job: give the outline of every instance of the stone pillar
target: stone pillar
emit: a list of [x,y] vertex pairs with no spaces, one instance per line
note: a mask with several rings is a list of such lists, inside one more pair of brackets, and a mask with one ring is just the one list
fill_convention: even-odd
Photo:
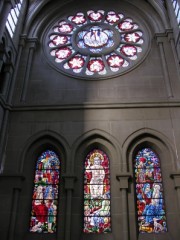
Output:
[[0,181],[1,193],[4,198],[7,197],[5,198],[11,199],[11,205],[9,206],[5,206],[5,211],[7,207],[9,210],[10,218],[7,235],[7,240],[15,240],[15,230],[16,222],[19,200],[20,190],[21,192],[23,180],[25,179],[24,176],[20,175],[12,174],[3,174],[1,175],[0,176]]
[[0,17],[0,41],[0,43],[5,29],[5,25],[7,20],[8,14],[9,14],[12,7],[16,7],[15,6],[14,0],[4,0],[4,1],[1,12]]
[[176,172],[174,172],[169,176],[172,176],[170,177],[174,179],[174,185],[177,192],[177,198],[178,202],[179,212],[180,214],[180,171]]
[[159,47],[161,60],[163,71],[164,78],[167,94],[168,98],[174,97],[173,96],[172,89],[169,76],[168,72],[168,68],[167,64],[166,59],[164,48],[163,42],[165,37],[166,37],[166,34],[162,34],[160,33],[155,35],[157,43]]
[[64,180],[64,187],[66,191],[66,210],[65,227],[65,240],[70,240],[71,238],[71,221],[72,209],[71,211],[72,205],[72,193],[74,189],[74,183],[76,179],[76,177],[68,174],[62,176]]
[[26,97],[27,90],[28,86],[28,84],[31,68],[34,52],[36,48],[38,41],[38,39],[36,38],[30,38],[32,39],[27,39],[27,43],[29,44],[28,59],[27,60],[25,72],[23,82],[21,97],[20,101],[25,101]]
[[4,96],[8,96],[7,95],[9,88],[12,76],[13,71],[13,67],[12,63],[7,63],[9,64],[5,64],[4,72],[5,72],[4,78],[3,81],[2,95]]
[[168,39],[171,45],[172,50],[176,66],[177,70],[177,72],[179,80],[180,82],[180,66],[178,58],[178,55],[176,50],[174,38],[173,34],[173,30],[171,29],[170,29],[166,31],[167,33]]
[[11,103],[12,98],[14,90],[15,82],[17,75],[18,70],[20,62],[22,51],[24,47],[26,38],[26,35],[21,35],[20,37],[20,41],[19,45],[17,58],[16,61],[15,68],[13,76],[11,83],[11,84],[8,97],[8,103]]
[[128,188],[128,182],[131,176],[129,173],[123,173],[121,174],[116,176],[116,178],[119,182],[120,192],[121,190],[122,204],[122,210],[123,226],[123,232],[118,234],[122,234],[123,236],[122,240],[128,240],[129,238],[129,231],[128,227],[129,223],[128,210],[128,200],[127,196]]

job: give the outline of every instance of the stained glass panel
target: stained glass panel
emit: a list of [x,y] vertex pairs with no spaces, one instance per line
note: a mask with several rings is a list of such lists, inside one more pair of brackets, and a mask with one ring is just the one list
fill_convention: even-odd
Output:
[[137,204],[136,202],[138,219],[139,231],[141,233],[161,233],[167,231],[164,200],[163,195],[162,175],[161,174],[160,161],[156,153],[149,148],[144,148],[138,152],[134,160],[134,169],[136,182],[135,187],[136,185],[136,192]]
[[36,164],[36,168],[34,182],[34,187],[32,199],[32,206],[30,226],[30,232],[43,233],[52,233],[56,232],[57,214],[58,196],[59,176],[60,166],[60,162],[57,156],[54,151],[47,150],[40,155]]
[[85,161],[84,180],[84,233],[103,233],[110,232],[111,230],[110,204],[110,180],[109,161],[108,156],[102,151],[98,149],[95,149],[88,154]]

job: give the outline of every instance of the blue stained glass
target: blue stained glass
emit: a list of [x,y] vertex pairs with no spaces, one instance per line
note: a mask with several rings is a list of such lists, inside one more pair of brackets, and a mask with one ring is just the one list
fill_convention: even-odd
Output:
[[54,151],[47,150],[40,155],[37,161],[34,182],[34,187],[32,199],[33,199],[32,204],[31,216],[30,225],[30,232],[41,233],[56,233],[57,214],[58,196],[59,174],[60,166],[60,162],[57,156]]
[[134,160],[134,170],[136,182],[136,186],[137,210],[139,229],[139,233],[159,233],[167,231],[165,211],[165,207],[164,203],[163,192],[162,177],[159,159],[155,152],[148,148],[144,148],[138,152]]

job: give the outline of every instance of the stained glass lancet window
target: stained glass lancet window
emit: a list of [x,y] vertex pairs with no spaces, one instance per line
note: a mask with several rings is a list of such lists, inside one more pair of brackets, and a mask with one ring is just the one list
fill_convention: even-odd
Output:
[[134,167],[136,183],[135,185],[136,189],[137,209],[137,213],[139,229],[139,233],[159,233],[166,232],[167,230],[164,201],[163,192],[162,176],[161,172],[160,161],[156,153],[152,149],[148,148],[142,148],[137,154],[134,160]]
[[84,179],[84,233],[104,233],[111,232],[111,227],[110,204],[110,179],[109,160],[108,156],[102,151],[98,149],[94,149],[94,150],[90,152],[87,156],[85,160]]
[[34,182],[34,187],[32,201],[32,206],[30,226],[30,232],[43,233],[52,233],[56,232],[57,215],[58,197],[59,176],[60,168],[60,162],[58,157],[55,152],[50,150],[47,150],[41,154],[38,159],[36,165],[35,175]]

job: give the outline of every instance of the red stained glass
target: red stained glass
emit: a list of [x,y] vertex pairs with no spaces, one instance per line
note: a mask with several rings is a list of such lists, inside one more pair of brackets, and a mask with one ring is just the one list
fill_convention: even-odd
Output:
[[132,30],[134,26],[132,22],[128,21],[124,21],[120,23],[119,22],[118,26],[120,30],[125,31]]
[[72,53],[72,50],[70,48],[66,47],[62,48],[59,48],[61,49],[57,50],[55,54],[58,59],[65,59],[69,57]]
[[106,17],[107,22],[115,24],[113,23],[115,23],[119,21],[120,19],[120,18],[117,14],[113,12],[109,12]]
[[55,36],[52,40],[53,44],[57,46],[60,45],[66,44],[68,42],[68,38],[65,36]]
[[137,51],[136,47],[129,45],[125,45],[121,47],[121,53],[122,53],[126,56],[131,57],[137,54]]
[[64,23],[60,25],[58,29],[60,33],[71,33],[73,29],[73,26],[71,24],[67,23]]
[[102,12],[98,11],[99,12],[92,11],[88,11],[88,16],[90,20],[95,22],[98,21],[102,20],[103,15]]
[[127,42],[132,42],[137,43],[140,39],[141,37],[138,33],[134,32],[136,33],[126,34],[124,38]]
[[72,58],[68,63],[69,67],[73,69],[79,69],[83,67],[85,62],[84,58],[75,56],[75,57]]
[[109,66],[113,68],[120,67],[123,65],[124,61],[125,60],[121,57],[117,55],[113,55],[109,57],[108,57],[107,61]]
[[31,216],[30,223],[30,232],[39,233],[56,233],[56,226],[57,222],[56,218],[57,214],[58,196],[59,172],[60,166],[60,162],[57,156],[53,151],[48,150],[43,152],[38,159],[36,166],[35,176],[34,183],[34,189],[32,199],[33,199],[32,204]]
[[84,14],[80,13],[78,13],[78,14],[72,17],[71,21],[76,24],[82,24],[86,22],[86,17],[85,19]]
[[89,71],[94,72],[98,72],[103,71],[105,66],[104,65],[103,61],[101,60],[97,60],[93,59],[95,60],[91,60],[88,62],[88,66],[87,66]]

